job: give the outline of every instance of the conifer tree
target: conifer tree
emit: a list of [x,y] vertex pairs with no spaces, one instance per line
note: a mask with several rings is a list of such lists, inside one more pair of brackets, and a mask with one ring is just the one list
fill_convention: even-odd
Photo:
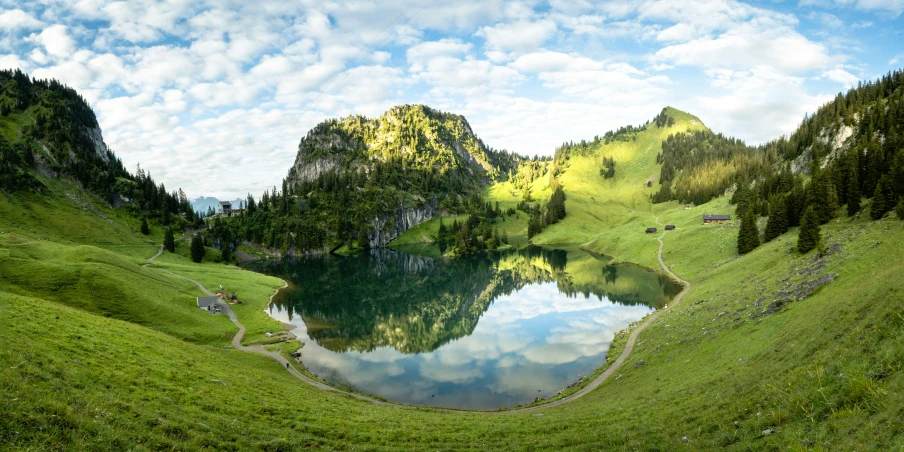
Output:
[[142,220],[140,228],[140,232],[144,235],[149,235],[150,231],[149,232],[149,227],[146,218],[142,218]]
[[785,201],[787,214],[786,216],[789,227],[795,227],[800,225],[802,213],[807,207],[806,198],[799,182],[786,197]]
[[770,207],[769,216],[766,227],[764,236],[764,240],[768,242],[785,233],[788,229],[786,208],[783,197],[779,196]]
[[163,244],[166,251],[173,252],[175,251],[174,235],[171,227],[166,227],[165,232]]
[[[853,167],[850,172],[850,176],[848,181],[847,194],[846,196],[847,200],[847,212],[849,216],[853,216],[859,212],[861,208],[861,194],[857,168]],[[856,154],[852,154],[851,163],[852,166],[857,164]]]
[[900,220],[904,220],[904,197],[902,197],[898,203],[895,209],[895,211],[897,215]]
[[358,247],[365,250],[370,248],[370,239],[366,229],[366,225],[358,228],[357,241]]
[[527,234],[529,240],[538,233],[540,232],[541,227],[539,217],[532,215],[529,220],[528,225],[528,229]]
[[746,182],[742,183],[739,183],[736,192],[733,194],[732,201],[737,204],[736,211],[736,216],[741,217],[749,210],[750,201],[751,195],[746,183]]
[[871,217],[875,220],[881,219],[888,211],[890,206],[886,206],[886,199],[882,181],[876,185],[870,209]]
[[199,235],[194,235],[192,239],[190,247],[190,252],[192,261],[199,263],[202,261],[205,253],[205,251],[202,240]]
[[806,253],[812,250],[818,246],[821,240],[820,224],[818,215],[814,207],[810,206],[806,210],[802,219],[799,234],[797,247],[799,252]]
[[829,171],[821,170],[816,173],[810,184],[807,188],[807,201],[808,205],[814,206],[821,224],[826,223],[836,216],[838,204],[838,197]]
[[760,245],[759,234],[756,223],[756,216],[752,209],[748,209],[741,219],[741,224],[739,232],[737,245],[738,247],[738,253],[744,255]]

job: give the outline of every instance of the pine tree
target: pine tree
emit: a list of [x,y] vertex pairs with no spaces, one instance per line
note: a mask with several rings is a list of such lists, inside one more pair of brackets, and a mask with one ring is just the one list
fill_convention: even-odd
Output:
[[799,234],[797,247],[799,252],[806,253],[816,248],[819,244],[821,240],[820,224],[817,212],[813,206],[807,208],[802,219]]
[[165,250],[171,252],[175,252],[175,246],[174,237],[173,233],[172,228],[168,227],[165,230],[163,245]]
[[149,232],[149,227],[146,218],[142,218],[142,220],[140,228],[140,232],[144,235],[149,235],[150,231]]
[[744,213],[748,211],[751,199],[751,194],[748,188],[746,183],[739,183],[736,191],[733,196],[733,201],[737,203],[736,212],[736,216],[742,217]]
[[886,205],[886,197],[882,181],[876,185],[870,209],[871,217],[875,220],[881,219],[888,211],[890,207]]
[[788,229],[786,208],[783,197],[779,196],[770,207],[769,217],[767,223],[764,236],[764,240],[768,242],[785,233]]
[[760,245],[759,234],[756,223],[757,219],[752,209],[748,209],[741,219],[741,224],[739,232],[737,245],[738,247],[738,253],[744,255]]
[[807,188],[807,199],[808,205],[814,206],[821,224],[825,224],[837,215],[838,197],[829,171],[821,170],[816,173],[810,184]]
[[205,251],[202,240],[199,235],[194,235],[192,239],[190,247],[190,252],[192,261],[199,263],[202,261],[205,254]]
[[540,221],[538,217],[532,215],[529,220],[528,225],[528,229],[527,234],[529,240],[538,233],[539,233],[541,228]]
[[848,181],[847,194],[847,212],[850,217],[860,212],[861,207],[861,194],[857,168],[858,162],[856,154],[852,154],[850,176]]
[[358,247],[366,250],[370,248],[370,239],[366,229],[366,225],[358,228],[357,241]]
[[785,203],[786,205],[786,216],[789,227],[795,227],[800,225],[802,213],[806,208],[806,198],[799,182],[786,197]]

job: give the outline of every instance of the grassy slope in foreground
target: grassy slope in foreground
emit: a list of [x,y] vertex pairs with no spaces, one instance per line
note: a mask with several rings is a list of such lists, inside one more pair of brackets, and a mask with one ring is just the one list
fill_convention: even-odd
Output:
[[[294,449],[317,444],[338,449],[352,443],[371,449],[474,448],[654,448],[696,450],[718,446],[755,447],[893,448],[902,444],[901,401],[904,322],[900,314],[901,290],[897,279],[904,252],[904,222],[886,220],[877,223],[843,219],[825,227],[830,243],[843,243],[841,249],[816,265],[824,267],[813,275],[794,275],[791,282],[816,278],[819,273],[838,273],[838,279],[803,301],[788,304],[780,312],[757,318],[762,288],[779,288],[787,275],[813,267],[814,254],[799,257],[785,252],[793,243],[793,232],[741,258],[710,261],[711,247],[734,238],[733,226],[706,227],[678,221],[679,231],[666,236],[666,260],[677,263],[676,271],[694,281],[694,288],[682,304],[661,317],[641,337],[620,379],[607,381],[600,389],[569,405],[545,411],[543,416],[452,413],[375,406],[305,386],[265,358],[188,342],[149,328],[31,297],[0,293],[6,313],[4,335],[0,442],[8,448],[68,446],[73,449],[138,448]],[[673,205],[659,213],[665,217],[685,213]]]

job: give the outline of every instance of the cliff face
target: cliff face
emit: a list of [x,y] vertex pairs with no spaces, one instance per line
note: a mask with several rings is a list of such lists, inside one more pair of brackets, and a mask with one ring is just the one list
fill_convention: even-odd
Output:
[[330,158],[317,158],[310,161],[304,161],[298,158],[292,168],[290,175],[293,183],[312,183],[325,174],[336,171],[339,167],[339,163],[338,159]]
[[85,128],[84,133],[90,141],[94,148],[96,155],[105,162],[109,162],[113,157],[103,139],[101,131],[99,127],[95,127],[91,128]]
[[375,232],[370,235],[370,246],[375,247],[386,245],[409,229],[432,218],[436,211],[437,203],[433,201],[420,206],[413,207],[401,208],[390,214],[388,214],[372,219],[371,224]]

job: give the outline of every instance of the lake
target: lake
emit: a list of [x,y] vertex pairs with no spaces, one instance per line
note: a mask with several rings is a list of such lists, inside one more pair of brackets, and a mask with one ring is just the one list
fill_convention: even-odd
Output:
[[632,264],[609,265],[608,260],[576,249],[560,250],[533,247],[523,250],[466,258],[446,259],[382,249],[351,257],[323,256],[257,263],[253,269],[284,278],[292,285],[276,296],[268,311],[273,318],[298,327],[292,332],[303,342],[302,361],[310,371],[334,385],[377,396],[394,402],[466,409],[495,409],[513,406],[552,396],[606,363],[606,352],[616,332],[668,302],[682,288],[661,274]]

